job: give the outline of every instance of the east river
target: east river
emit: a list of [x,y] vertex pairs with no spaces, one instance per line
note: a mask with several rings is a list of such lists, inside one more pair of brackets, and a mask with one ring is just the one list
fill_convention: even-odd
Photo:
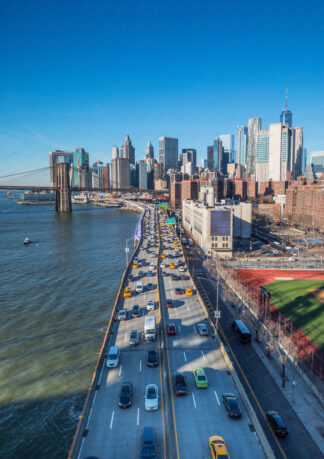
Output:
[[[21,206],[1,194],[0,199],[0,458],[66,458],[97,359],[109,317],[125,266],[125,241],[133,235],[139,215],[128,211],[93,207],[89,205],[74,206],[72,214],[58,214],[52,205]],[[22,243],[27,235],[33,242],[27,247]]]

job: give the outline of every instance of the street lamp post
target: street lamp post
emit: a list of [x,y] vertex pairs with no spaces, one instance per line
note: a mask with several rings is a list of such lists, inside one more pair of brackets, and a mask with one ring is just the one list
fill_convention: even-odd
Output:
[[128,245],[128,241],[132,240],[136,237],[133,236],[127,239],[126,240],[125,252],[126,256],[126,268],[128,264],[128,256],[129,250]]

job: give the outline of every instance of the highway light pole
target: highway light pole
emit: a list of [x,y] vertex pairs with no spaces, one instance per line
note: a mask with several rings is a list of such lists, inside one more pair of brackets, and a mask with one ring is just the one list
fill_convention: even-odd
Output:
[[125,252],[126,254],[126,268],[128,264],[128,256],[129,250],[128,245],[128,241],[132,240],[136,237],[134,236],[131,237],[126,240]]

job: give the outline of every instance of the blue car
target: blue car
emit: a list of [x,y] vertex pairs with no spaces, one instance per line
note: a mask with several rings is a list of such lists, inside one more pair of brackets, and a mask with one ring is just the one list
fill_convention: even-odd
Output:
[[150,269],[147,273],[148,278],[149,277],[152,277],[153,275],[153,273]]

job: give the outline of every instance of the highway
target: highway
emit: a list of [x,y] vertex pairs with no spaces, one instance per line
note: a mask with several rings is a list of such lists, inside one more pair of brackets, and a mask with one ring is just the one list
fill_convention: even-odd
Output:
[[[221,290],[220,288],[219,303],[219,308],[221,312],[221,317],[220,322],[230,348],[232,349],[237,360],[232,359],[243,386],[257,415],[270,444],[275,453],[277,458],[299,459],[306,458],[319,458],[323,456],[320,451],[282,393],[253,347],[240,344],[239,340],[232,330],[231,325],[233,318],[222,300]],[[276,438],[264,418],[263,413],[269,410],[277,410],[282,416],[289,430],[289,434],[287,438],[280,439]],[[201,282],[213,306],[216,307],[216,290],[215,286],[212,282],[201,279]],[[204,270],[201,257],[199,255],[197,249],[194,249],[194,255],[191,259],[191,264],[195,270]]]
[[[128,284],[132,289],[132,298],[122,298],[118,309],[127,309],[127,320],[115,321],[108,346],[117,345],[121,352],[120,365],[116,368],[107,368],[106,363],[103,367],[87,426],[87,433],[83,439],[78,458],[97,457],[101,459],[140,457],[140,447],[141,433],[144,426],[154,427],[157,435],[158,457],[166,459],[179,458],[188,458],[203,459],[211,457],[207,439],[212,435],[221,435],[225,439],[231,458],[238,459],[246,455],[258,458],[264,457],[263,451],[254,432],[249,427],[250,421],[240,402],[243,415],[241,420],[233,420],[228,417],[221,399],[223,391],[237,393],[231,377],[226,371],[225,363],[213,337],[211,328],[209,337],[200,336],[197,332],[197,324],[207,322],[200,304],[197,295],[175,294],[175,287],[194,288],[190,277],[186,280],[172,280],[170,275],[162,276],[162,272],[180,274],[179,270],[158,266],[162,263],[169,265],[172,261],[176,265],[182,259],[182,248],[178,258],[166,258],[176,252],[173,241],[176,237],[174,230],[170,231],[163,222],[162,229],[165,259],[158,258],[159,245],[158,228],[154,231],[157,241],[148,247],[148,239],[154,240],[151,232],[154,219],[153,210],[149,210],[149,223],[146,215],[144,236],[138,254],[138,261],[147,263],[155,262],[155,277],[143,276],[144,293],[134,294],[139,271],[148,272],[150,266],[143,266],[130,270],[134,280],[128,279]],[[144,396],[146,384],[155,383],[159,389],[159,409],[155,412],[147,412],[144,408]],[[147,314],[156,316],[159,327],[158,338],[153,342],[145,342],[143,335],[144,319]],[[133,383],[134,394],[131,408],[123,409],[118,406],[120,385],[124,381],[129,381]],[[175,395],[172,385],[172,376],[176,371],[186,374],[188,385],[188,395],[180,397]],[[199,389],[195,387],[192,371],[194,367],[201,367],[205,369],[209,384],[208,389]],[[146,354],[148,349],[153,347],[159,351],[160,365],[154,369],[146,366]],[[135,346],[129,344],[130,331],[137,328],[141,333],[140,343]],[[171,321],[177,325],[177,336],[167,336],[166,327]],[[134,304],[139,304],[141,312],[140,317],[135,318],[130,315]],[[155,311],[146,311],[147,300],[155,300]],[[174,308],[166,308],[166,301],[169,297],[175,301]],[[148,291],[145,287],[150,282],[154,283],[156,289]],[[160,282],[160,293],[157,287]]]

